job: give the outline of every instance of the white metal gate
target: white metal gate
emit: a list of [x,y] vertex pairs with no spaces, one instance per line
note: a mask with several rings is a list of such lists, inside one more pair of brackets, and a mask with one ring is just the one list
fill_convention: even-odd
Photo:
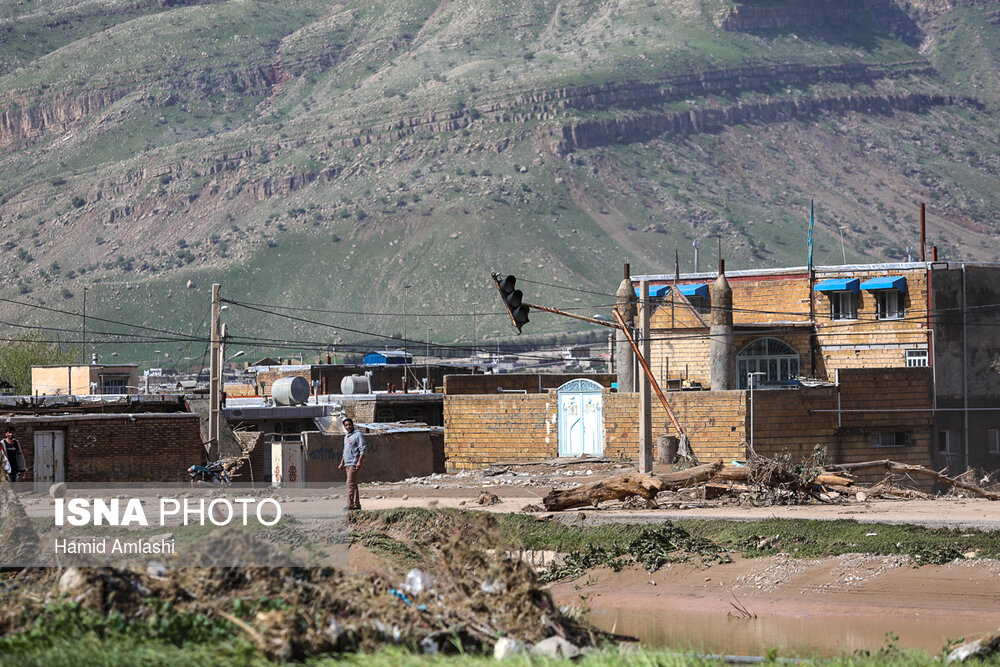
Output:
[[587,455],[602,456],[604,452],[603,395],[602,386],[590,380],[578,379],[567,383],[558,389],[558,434],[559,456],[568,457]]
[[34,436],[34,455],[33,459],[34,477],[34,492],[39,493],[47,493],[51,484],[65,481],[64,452],[64,431],[35,431]]

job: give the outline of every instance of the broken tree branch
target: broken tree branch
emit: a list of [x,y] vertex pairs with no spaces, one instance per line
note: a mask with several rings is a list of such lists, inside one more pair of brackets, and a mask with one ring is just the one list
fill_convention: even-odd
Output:
[[602,502],[614,500],[624,500],[637,496],[644,498],[648,503],[652,503],[659,492],[667,490],[672,490],[696,485],[711,479],[722,467],[721,461],[659,476],[648,474],[630,473],[619,475],[578,487],[562,490],[553,489],[542,501],[546,511],[558,511],[580,507],[595,506]]
[[978,486],[952,477],[947,476],[940,472],[916,465],[898,463],[890,460],[874,461],[830,466],[831,468],[847,472],[880,468],[890,472],[918,475],[931,478],[950,486],[964,490],[974,495],[992,500],[1000,500],[1000,493],[985,490]]

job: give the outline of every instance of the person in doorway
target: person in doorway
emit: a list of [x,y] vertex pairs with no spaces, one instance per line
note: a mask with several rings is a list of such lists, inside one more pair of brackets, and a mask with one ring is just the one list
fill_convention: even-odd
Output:
[[344,442],[342,458],[338,467],[340,469],[346,469],[348,493],[348,503],[347,510],[361,510],[358,486],[358,478],[366,449],[365,440],[360,430],[356,429],[352,419],[345,418],[342,423],[346,431]]
[[25,470],[25,462],[23,452],[20,443],[15,437],[15,429],[13,425],[9,424],[5,426],[5,436],[1,442],[0,453],[2,456],[3,469],[9,482],[16,482],[20,473]]

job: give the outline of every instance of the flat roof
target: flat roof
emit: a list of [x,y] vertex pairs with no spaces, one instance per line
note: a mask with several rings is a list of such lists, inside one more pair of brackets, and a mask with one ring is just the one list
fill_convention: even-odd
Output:
[[139,364],[137,363],[123,363],[109,364],[99,363],[97,364],[65,364],[43,365],[34,365],[30,368],[113,368],[138,368]]
[[[935,262],[927,261],[925,262],[913,262],[835,265],[813,266],[814,270],[818,273],[841,271],[900,270],[918,270],[922,269],[945,270],[953,268],[974,267],[1000,268],[1000,263],[994,262],[949,262],[941,261]],[[792,273],[805,273],[809,270],[807,266],[788,267],[726,271],[727,277],[780,275]],[[632,283],[642,280],[653,281],[665,281],[672,282],[675,278],[675,273],[667,274],[646,274],[629,276]],[[716,271],[693,273],[681,273],[678,280],[714,280],[718,275]]]

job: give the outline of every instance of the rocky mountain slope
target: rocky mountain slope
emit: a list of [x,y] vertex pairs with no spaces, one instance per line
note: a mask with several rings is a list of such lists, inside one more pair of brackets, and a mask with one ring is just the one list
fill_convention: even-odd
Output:
[[[225,319],[244,347],[266,348],[275,339],[308,350],[401,333],[405,292],[411,338],[450,342],[510,335],[487,275],[495,268],[527,279],[525,299],[591,313],[607,306],[625,260],[639,271],[672,272],[675,247],[684,271],[692,268],[691,243],[703,240],[701,269],[713,264],[717,236],[732,267],[803,265],[809,200],[817,200],[817,262],[905,260],[908,246],[917,246],[917,202],[929,203],[929,237],[946,259],[998,260],[1000,11],[995,3],[969,0],[497,0],[235,1],[0,0],[0,223],[4,308],[9,338],[25,332],[17,324],[52,326],[66,340],[78,340],[85,287],[89,315],[166,330],[169,334],[93,321],[90,338],[102,353],[153,360],[152,346],[179,358],[201,356],[206,335],[210,283],[222,282],[224,297],[259,306],[231,308]],[[570,322],[538,314],[525,333],[577,329]],[[151,335],[148,346],[112,332]]]

